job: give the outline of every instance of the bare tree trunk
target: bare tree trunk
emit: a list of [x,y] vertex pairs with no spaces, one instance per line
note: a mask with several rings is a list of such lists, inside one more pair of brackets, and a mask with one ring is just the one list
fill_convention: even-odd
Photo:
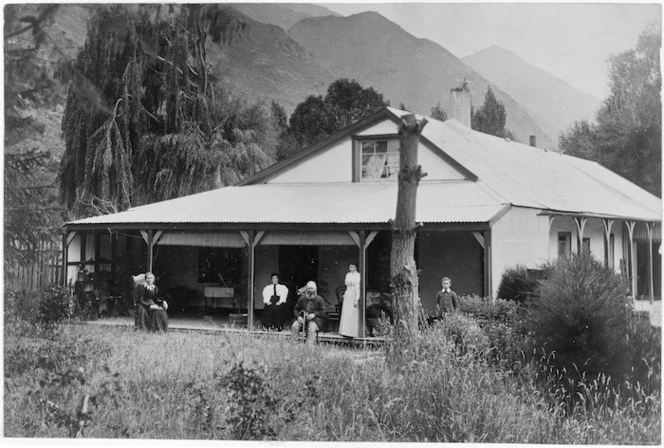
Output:
[[392,244],[390,270],[392,284],[393,310],[395,321],[395,339],[399,341],[410,341],[419,333],[418,320],[421,306],[418,294],[418,279],[417,270],[414,258],[415,240],[418,226],[415,222],[417,189],[420,179],[426,175],[418,164],[417,150],[421,132],[427,122],[426,117],[418,122],[414,114],[403,116],[399,130],[400,142],[400,165],[396,217],[392,224]]

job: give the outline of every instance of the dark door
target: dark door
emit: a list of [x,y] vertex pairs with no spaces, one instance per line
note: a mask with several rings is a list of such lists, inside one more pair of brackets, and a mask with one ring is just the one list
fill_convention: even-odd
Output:
[[279,246],[279,268],[281,275],[280,281],[290,287],[293,283],[300,289],[310,280],[317,281],[318,277],[318,246]]

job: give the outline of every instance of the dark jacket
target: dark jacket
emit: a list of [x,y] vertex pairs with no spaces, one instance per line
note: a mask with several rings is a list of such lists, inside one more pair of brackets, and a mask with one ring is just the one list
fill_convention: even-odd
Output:
[[457,295],[454,291],[444,292],[441,289],[436,295],[436,302],[438,309],[438,315],[441,315],[442,313],[451,312],[458,308],[458,299]]
[[302,309],[308,314],[314,313],[315,317],[313,320],[322,331],[327,322],[327,314],[325,308],[325,304],[324,300],[321,296],[317,295],[310,299],[309,300],[304,294],[297,302],[294,309],[294,315],[296,319]]
[[156,304],[162,307],[163,300],[159,298],[159,289],[155,286],[154,290],[149,290],[146,283],[140,285],[137,289],[137,293],[138,299],[137,304],[147,307]]

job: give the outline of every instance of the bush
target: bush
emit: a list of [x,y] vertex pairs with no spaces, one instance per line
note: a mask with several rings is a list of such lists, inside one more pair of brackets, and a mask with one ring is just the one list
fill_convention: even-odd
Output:
[[52,285],[47,291],[5,290],[5,322],[7,334],[21,335],[29,333],[34,326],[40,330],[51,331],[62,321],[73,317],[74,311],[74,302],[68,288]]
[[39,324],[46,328],[51,328],[64,320],[73,316],[74,308],[74,303],[70,291],[67,287],[63,287],[52,285],[41,297],[39,304],[37,316]]
[[558,375],[568,386],[570,396],[576,395],[575,388],[580,380],[592,381],[602,374],[611,375],[613,385],[627,378],[631,362],[628,334],[631,320],[631,305],[625,294],[625,287],[620,277],[589,255],[580,255],[561,259],[547,266],[549,277],[542,282],[527,314],[527,324],[533,335],[537,347],[543,347],[545,352],[544,361],[548,366],[543,370]]
[[527,348],[526,337],[527,333],[524,323],[524,307],[515,301],[499,299],[493,300],[487,297],[483,298],[476,296],[462,296],[459,301],[459,310],[473,317],[488,338],[491,351],[489,360],[496,364],[500,364],[510,369],[514,369],[521,365],[524,357],[523,353]]
[[444,333],[447,338],[454,342],[458,352],[462,355],[466,354],[485,355],[490,348],[489,340],[478,324],[473,318],[460,313],[447,313],[440,323]]
[[518,265],[515,267],[506,269],[502,277],[496,297],[508,300],[512,300],[520,303],[524,303],[533,296],[539,285],[538,281],[529,277],[527,269],[523,266]]

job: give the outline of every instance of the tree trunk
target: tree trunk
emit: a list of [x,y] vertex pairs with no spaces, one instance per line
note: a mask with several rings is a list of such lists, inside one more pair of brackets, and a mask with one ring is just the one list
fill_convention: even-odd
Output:
[[399,130],[400,142],[400,164],[396,217],[392,224],[392,244],[390,270],[393,301],[393,310],[395,322],[395,339],[405,341],[411,340],[419,333],[418,326],[418,319],[421,307],[418,292],[418,279],[417,270],[414,258],[415,240],[418,226],[415,221],[417,189],[420,179],[426,175],[418,164],[417,152],[420,134],[427,121],[424,117],[419,123],[414,114],[403,116]]

